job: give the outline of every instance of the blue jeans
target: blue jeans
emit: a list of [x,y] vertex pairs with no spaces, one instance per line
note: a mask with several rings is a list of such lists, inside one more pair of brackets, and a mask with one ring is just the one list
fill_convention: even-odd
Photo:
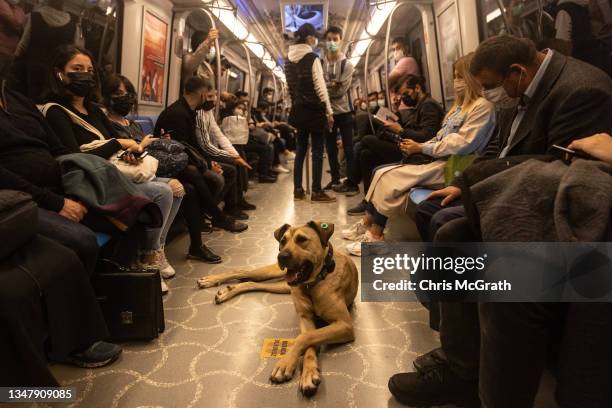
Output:
[[165,243],[166,237],[180,206],[182,199],[174,197],[172,190],[168,185],[168,179],[158,178],[154,181],[136,184],[136,188],[146,197],[153,202],[158,205],[162,213],[163,223],[161,228],[157,228],[147,229],[142,247],[144,251],[159,250]]
[[325,138],[323,129],[315,131],[311,130],[298,129],[296,156],[294,164],[294,191],[303,191],[302,183],[303,171],[303,167],[307,152],[309,136],[311,136],[312,142],[312,192],[318,192],[322,191],[321,183],[322,177],[323,154]]
[[347,174],[349,174],[353,165],[353,119],[351,112],[334,115],[334,125],[332,131],[326,130],[326,141],[328,157],[332,179],[332,184],[338,184],[340,181],[340,166],[338,162],[338,149],[336,143],[337,135],[339,132],[343,145],[344,153],[346,158]]
[[93,274],[98,255],[98,246],[95,233],[86,226],[68,219],[55,212],[39,208],[38,211],[39,218],[38,225],[38,233],[63,245],[76,253],[89,275]]

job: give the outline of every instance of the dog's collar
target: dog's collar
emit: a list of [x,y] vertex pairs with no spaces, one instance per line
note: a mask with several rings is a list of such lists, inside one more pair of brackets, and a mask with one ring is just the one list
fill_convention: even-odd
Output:
[[328,249],[326,257],[325,257],[322,269],[317,276],[313,282],[304,285],[306,289],[310,290],[320,282],[325,279],[328,274],[334,271],[335,267],[333,248],[331,244],[328,244]]

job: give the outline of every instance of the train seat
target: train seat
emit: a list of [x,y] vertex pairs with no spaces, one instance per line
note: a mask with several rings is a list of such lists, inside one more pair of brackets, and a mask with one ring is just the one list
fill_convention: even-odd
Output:
[[153,134],[157,117],[158,116],[136,115],[128,115],[128,119],[132,120],[137,123],[141,126],[145,135]]

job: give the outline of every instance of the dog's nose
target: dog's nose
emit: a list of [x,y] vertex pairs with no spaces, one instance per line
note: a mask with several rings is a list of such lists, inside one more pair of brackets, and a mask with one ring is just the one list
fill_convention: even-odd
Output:
[[281,265],[287,265],[291,258],[291,254],[289,252],[285,251],[281,251],[278,255],[278,263]]

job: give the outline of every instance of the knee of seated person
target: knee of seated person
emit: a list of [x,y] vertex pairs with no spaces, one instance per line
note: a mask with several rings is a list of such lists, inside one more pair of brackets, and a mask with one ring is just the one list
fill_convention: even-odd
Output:
[[435,241],[440,242],[467,242],[476,240],[468,222],[467,218],[463,217],[446,222],[442,224],[442,221],[438,218],[445,215],[438,212],[432,218],[433,225],[440,225],[435,235]]

